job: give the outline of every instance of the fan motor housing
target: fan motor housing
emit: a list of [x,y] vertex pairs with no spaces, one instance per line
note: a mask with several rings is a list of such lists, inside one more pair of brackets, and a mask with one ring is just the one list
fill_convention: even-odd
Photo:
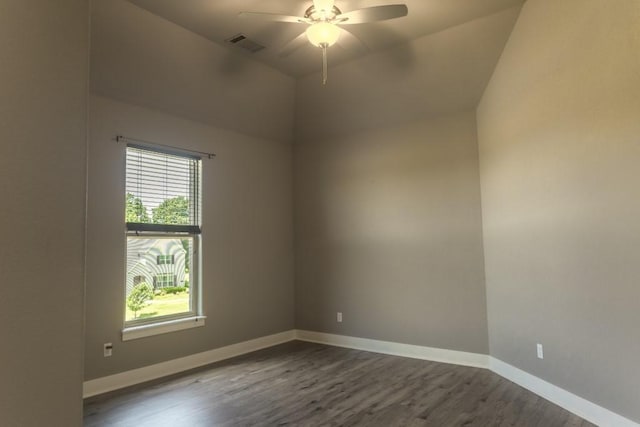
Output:
[[317,11],[314,5],[311,5],[305,12],[304,17],[311,20],[315,22],[329,22],[335,19],[337,16],[342,14],[341,10],[337,6],[333,6],[333,7],[330,13],[326,14]]

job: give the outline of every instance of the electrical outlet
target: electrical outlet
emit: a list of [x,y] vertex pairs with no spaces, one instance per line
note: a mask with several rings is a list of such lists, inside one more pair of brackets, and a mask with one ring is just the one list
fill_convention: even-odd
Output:
[[337,316],[336,318],[339,323],[343,321],[343,317],[342,312],[337,312]]
[[538,343],[537,346],[537,357],[540,359],[544,359],[543,347],[542,344]]
[[104,357],[108,357],[112,356],[113,347],[112,343],[106,343],[103,345]]

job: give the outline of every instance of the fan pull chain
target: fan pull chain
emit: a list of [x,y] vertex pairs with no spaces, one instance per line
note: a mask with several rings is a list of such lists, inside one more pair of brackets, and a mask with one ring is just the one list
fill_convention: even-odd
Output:
[[328,69],[327,50],[327,49],[326,45],[322,47],[323,59],[323,85],[326,85],[327,81]]

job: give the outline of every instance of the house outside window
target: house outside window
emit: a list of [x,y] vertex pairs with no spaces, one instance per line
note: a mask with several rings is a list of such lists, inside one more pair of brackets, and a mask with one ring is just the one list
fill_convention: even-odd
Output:
[[127,254],[126,258],[125,311],[125,328],[158,324],[174,320],[195,318],[202,315],[199,309],[200,294],[199,253],[201,237],[200,217],[201,193],[201,160],[193,156],[164,152],[140,146],[128,145],[126,153],[126,190],[125,194],[126,242]]

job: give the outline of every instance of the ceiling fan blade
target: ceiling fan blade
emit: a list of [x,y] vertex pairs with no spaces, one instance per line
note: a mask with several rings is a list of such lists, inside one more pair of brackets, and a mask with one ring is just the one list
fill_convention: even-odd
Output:
[[287,43],[280,51],[279,54],[280,57],[286,57],[290,55],[300,48],[308,44],[308,40],[305,31],[295,38]]
[[271,13],[253,12],[240,12],[239,16],[241,17],[262,19],[262,20],[278,22],[299,23],[308,23],[309,20],[307,18],[288,15],[276,14]]
[[351,32],[341,27],[341,34],[338,40],[337,44],[341,47],[351,52],[364,53],[369,51],[369,48],[356,36]]
[[371,22],[387,20],[406,16],[408,13],[408,7],[404,4],[396,4],[392,5],[387,5],[370,7],[347,12],[337,16],[333,22],[344,25],[353,24],[359,24]]

